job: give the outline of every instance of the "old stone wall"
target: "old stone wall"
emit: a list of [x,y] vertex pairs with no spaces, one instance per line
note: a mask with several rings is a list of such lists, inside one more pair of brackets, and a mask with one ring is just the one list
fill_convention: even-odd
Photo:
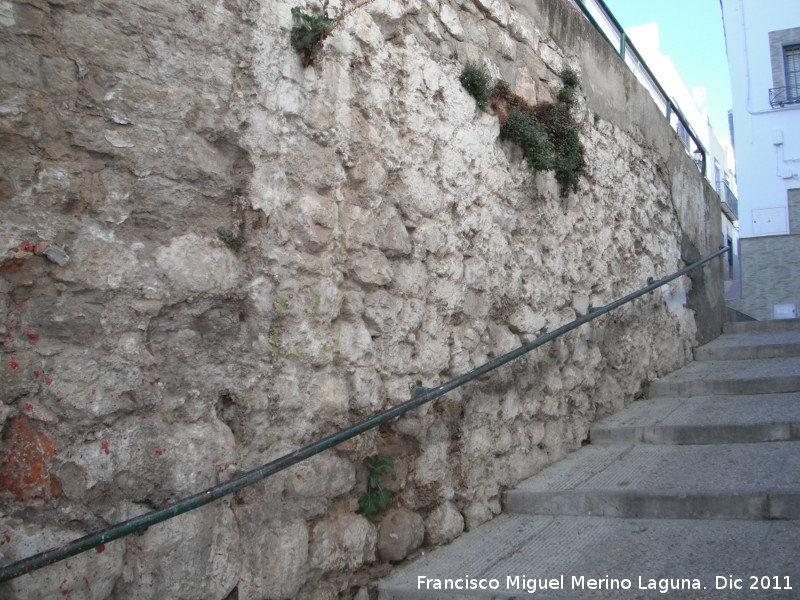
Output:
[[[409,381],[435,386],[675,270],[720,245],[713,196],[648,96],[574,7],[563,1],[374,0],[343,18],[307,68],[291,45],[292,7],[319,9],[313,0],[11,0],[0,3],[0,137],[3,149],[0,177],[0,331],[3,341],[0,369],[0,561],[11,562],[226,480],[409,398]],[[364,597],[368,580],[425,544],[442,544],[500,512],[500,492],[585,442],[590,422],[640,396],[648,381],[685,363],[697,342],[718,332],[722,272],[711,266],[692,279],[684,278],[442,399],[215,504],[0,586],[3,597],[246,599]],[[458,81],[467,60],[478,61],[530,102],[553,101],[566,65],[583,79],[575,111],[587,165],[577,191],[563,197],[552,172],[531,173],[517,147],[500,140],[498,118],[480,109]],[[361,460],[372,453],[395,459],[393,507],[369,520],[356,511],[368,474]]]

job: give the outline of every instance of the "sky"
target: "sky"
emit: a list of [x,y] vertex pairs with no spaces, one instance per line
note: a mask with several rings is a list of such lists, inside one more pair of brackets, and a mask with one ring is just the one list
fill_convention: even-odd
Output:
[[605,0],[606,4],[624,29],[653,22],[659,23],[660,40],[662,53],[669,56],[690,92],[696,87],[704,87],[706,91],[706,106],[709,111],[709,118],[716,134],[724,142],[729,143],[727,112],[731,107],[731,95],[720,0]]

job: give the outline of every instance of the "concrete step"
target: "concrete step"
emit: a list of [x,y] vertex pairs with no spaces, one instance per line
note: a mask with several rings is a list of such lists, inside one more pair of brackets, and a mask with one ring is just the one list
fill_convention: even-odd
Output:
[[601,421],[591,427],[590,436],[592,445],[641,443],[662,444],[706,444],[757,443],[777,441],[800,441],[800,392],[781,394],[732,395],[724,396],[698,396],[690,398],[660,398],[637,401],[624,410]]
[[739,323],[727,334],[697,352],[698,361],[651,384],[650,399],[636,403],[591,428],[592,443],[503,494],[504,514],[452,542],[407,564],[378,585],[381,600],[490,598],[517,599],[531,596],[554,599],[687,598],[706,600],[725,598],[800,598],[800,354],[797,347],[800,322]]
[[[407,600],[426,599],[451,600],[473,598],[520,599],[530,597],[554,600],[690,598],[694,600],[717,600],[728,598],[796,599],[800,593],[800,528],[793,521],[754,521],[642,519],[502,515],[463,535],[447,547],[425,554],[398,569],[378,586],[380,600]],[[497,586],[495,590],[438,590],[449,583],[463,586],[466,578],[473,583]],[[752,575],[768,589],[749,590]],[[557,583],[561,589],[541,589],[540,583]],[[669,584],[699,589],[668,590]],[[607,589],[589,589],[590,579]],[[762,583],[761,576],[771,577]],[[630,590],[619,589],[630,584]]]
[[800,319],[787,319],[783,320],[753,321],[730,322],[724,325],[724,333],[744,333],[767,332],[794,330],[800,329]]
[[628,445],[588,446],[553,465],[504,494],[504,510],[510,513],[620,517],[626,518],[729,519],[800,519],[800,441],[779,443],[671,446],[635,444]]
[[698,361],[716,361],[778,358],[800,356],[800,328],[780,331],[765,332],[761,331],[726,334],[703,346],[696,348],[694,352],[694,358]]
[[699,361],[691,364],[651,383],[648,394],[650,398],[683,396],[757,394],[782,393],[800,391],[800,357],[786,357],[788,358],[715,361]]

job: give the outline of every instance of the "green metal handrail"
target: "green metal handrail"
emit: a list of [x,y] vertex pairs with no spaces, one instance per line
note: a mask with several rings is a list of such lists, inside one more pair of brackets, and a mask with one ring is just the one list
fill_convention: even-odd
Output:
[[258,468],[242,474],[227,482],[175,502],[164,508],[138,516],[62,545],[13,563],[0,569],[0,583],[107,543],[205,505],[253,484],[414,409],[435,399],[535,349],[576,328],[668,283],[729,251],[730,247],[724,247],[717,251],[660,280],[655,281],[643,288],[592,312],[487,363],[440,386],[420,393],[420,389],[415,390],[411,399],[397,406],[379,413],[369,419],[270,462]]

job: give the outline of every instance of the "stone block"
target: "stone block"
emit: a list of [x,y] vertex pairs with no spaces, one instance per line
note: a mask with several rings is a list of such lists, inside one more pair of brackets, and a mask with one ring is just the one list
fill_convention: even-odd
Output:
[[374,526],[362,516],[353,514],[342,514],[329,517],[313,525],[309,545],[309,567],[323,572],[347,569],[356,569],[366,563],[374,561],[378,534]]
[[239,528],[233,513],[225,503],[214,503],[147,529],[143,534],[125,539],[126,551],[122,577],[114,590],[117,597],[135,600],[155,598],[174,598],[184,600],[203,597],[225,598],[239,581],[240,547]]
[[402,560],[421,545],[424,540],[425,527],[422,517],[416,513],[404,508],[392,508],[384,515],[379,526],[377,549],[381,559],[386,561],[395,562]]
[[294,598],[305,581],[309,549],[309,534],[305,522],[295,521],[283,524],[248,523],[242,530],[241,538],[242,546],[242,561],[238,584],[239,600],[260,600],[264,598]]
[[457,40],[462,41],[465,35],[464,28],[457,12],[448,4],[442,4],[439,11],[439,20],[449,34]]
[[463,532],[465,524],[463,516],[452,502],[445,502],[433,510],[425,520],[425,524],[426,538],[429,543],[436,545],[449,543]]
[[[42,598],[79,597],[88,600],[102,600],[111,597],[123,571],[123,563],[126,547],[122,540],[98,546],[95,550],[80,554],[31,574],[22,576],[0,585],[0,596],[8,600],[38,600]],[[83,529],[65,527],[61,524],[26,523],[17,518],[5,517],[0,520],[0,528],[4,533],[3,543],[0,547],[5,565],[28,557],[36,551],[44,551],[72,541],[86,535]]]
[[295,466],[288,473],[289,486],[296,494],[308,497],[319,497],[332,498],[349,492],[355,484],[356,478],[354,465],[349,461],[339,457],[332,453],[326,452],[315,456]]
[[207,292],[216,289],[223,290],[233,286],[236,280],[237,271],[234,254],[230,251],[212,244],[192,232],[174,239],[168,246],[157,249],[155,253],[155,262],[162,274],[170,281],[173,292],[180,290],[184,294]]

